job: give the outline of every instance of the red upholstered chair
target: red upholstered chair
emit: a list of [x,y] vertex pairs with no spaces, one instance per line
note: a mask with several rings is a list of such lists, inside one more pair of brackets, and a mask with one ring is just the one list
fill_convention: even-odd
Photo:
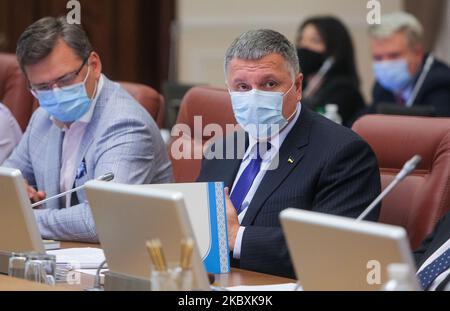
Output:
[[[207,135],[203,131],[208,124],[218,124],[226,134],[226,124],[236,125],[236,121],[234,117],[229,94],[225,89],[222,89],[200,86],[190,89],[184,97],[182,101],[176,124],[174,128],[181,128],[180,125],[187,127],[190,131],[189,135],[179,135],[172,138],[169,148],[169,152],[172,162],[174,173],[175,182],[191,182],[195,181],[199,174],[201,165],[201,157],[204,146],[214,137]],[[191,148],[190,155],[193,159],[175,159],[172,151],[172,147],[180,146],[181,142],[187,143]],[[202,126],[194,129],[194,117],[202,117]],[[197,135],[198,139],[195,139],[195,130],[198,131]],[[197,158],[194,157],[196,152]]]
[[408,232],[412,248],[417,248],[426,235],[430,233],[436,223],[450,208],[450,118],[432,118],[374,115],[363,117],[354,124],[353,129],[371,145],[378,159],[379,163],[383,189],[389,184],[400,170],[405,162],[417,153],[423,160],[413,173],[395,188],[393,192],[384,199],[381,211],[380,222],[403,226]]
[[33,106],[34,98],[29,91],[27,82],[21,70],[14,54],[8,54],[0,53],[0,102],[2,102],[9,108],[23,130],[25,130],[33,111]]
[[134,83],[126,82],[119,82],[123,88],[139,102],[150,114],[153,117],[159,128],[162,128],[164,124],[165,102],[163,96],[159,94],[156,90],[146,85]]

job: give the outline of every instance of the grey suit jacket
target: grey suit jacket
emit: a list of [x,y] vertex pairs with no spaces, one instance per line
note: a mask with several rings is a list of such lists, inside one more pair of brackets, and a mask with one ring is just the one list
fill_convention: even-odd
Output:
[[[96,104],[92,118],[86,129],[77,157],[77,167],[86,167],[84,176],[73,181],[75,186],[79,186],[110,171],[115,174],[114,182],[129,184],[164,183],[172,181],[172,169],[158,127],[147,111],[116,83],[110,81],[104,77],[104,84]],[[61,150],[64,132],[52,122],[47,112],[40,108],[34,113],[24,136],[19,145],[9,159],[5,162],[3,166],[19,169],[30,185],[34,185],[40,190],[45,191],[48,197],[58,194],[60,189]],[[51,201],[40,209],[34,211],[41,234],[44,238],[65,241],[97,242],[98,238],[90,209],[84,191],[78,191],[77,196],[79,204],[65,209],[65,199]]]

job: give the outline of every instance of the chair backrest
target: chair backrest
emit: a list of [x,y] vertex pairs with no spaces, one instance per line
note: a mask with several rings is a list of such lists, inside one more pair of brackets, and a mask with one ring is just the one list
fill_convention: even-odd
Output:
[[27,126],[33,111],[33,106],[34,98],[28,89],[28,85],[25,77],[22,72],[14,54],[8,54],[0,53],[0,101],[8,107],[18,122],[23,131]]
[[[219,126],[225,135],[227,124],[235,125],[236,121],[234,117],[229,94],[225,89],[221,89],[202,86],[191,88],[184,97],[182,101],[176,124],[172,132],[173,136],[169,147],[169,153],[172,161],[174,176],[176,182],[192,182],[196,180],[200,171],[203,149],[206,144],[212,139],[216,138],[217,133],[207,133],[215,127]],[[183,132],[183,136],[179,130],[183,128],[189,129],[189,133]],[[178,151],[182,151],[187,157],[180,158]],[[189,151],[184,150],[181,145],[190,147]],[[204,131],[206,126],[209,126],[209,131]],[[211,127],[214,123],[216,126]]]
[[165,102],[163,96],[159,94],[156,90],[146,85],[136,83],[124,82],[119,82],[123,88],[145,108],[150,114],[153,117],[159,128],[162,128],[164,124]]
[[390,183],[403,166],[412,156],[417,154],[422,157],[422,161],[413,173],[400,183],[383,201],[381,211],[380,222],[397,225],[405,227],[409,235],[412,248],[418,247],[423,239],[430,233],[437,222],[450,208],[450,118],[437,118],[371,115],[362,118],[354,124],[353,130],[365,139],[372,147],[378,159],[383,189]]

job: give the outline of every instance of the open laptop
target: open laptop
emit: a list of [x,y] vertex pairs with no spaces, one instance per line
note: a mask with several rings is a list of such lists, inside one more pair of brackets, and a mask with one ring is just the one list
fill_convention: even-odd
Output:
[[19,170],[0,167],[0,224],[0,251],[7,252],[27,252],[32,251],[43,252],[45,248],[40,234],[37,225],[24,184],[24,180]]
[[[400,227],[363,221],[359,222],[348,218],[293,209],[287,209],[281,213],[280,217],[294,267],[298,279],[304,290],[313,291],[325,291],[329,290],[338,291],[361,291],[380,290],[384,284],[388,281],[387,266],[392,263],[404,263],[410,267],[411,277],[416,283],[415,273],[416,270],[409,244],[406,231]],[[415,287],[420,290],[418,282]]]
[[47,250],[60,248],[60,243],[55,241],[43,241],[40,234],[26,190],[24,186],[24,181],[20,171],[15,169],[0,167],[0,262],[0,274],[8,274],[8,259],[11,253],[37,252],[42,253]]
[[[164,253],[167,263],[180,263],[180,246],[183,238],[194,238],[193,231],[185,208],[183,196],[180,192],[176,192],[152,189],[139,188],[135,186],[95,181],[91,181],[86,184],[86,191],[96,226],[100,242],[104,251],[110,272],[125,278],[129,277],[139,280],[150,280],[151,270],[151,260],[146,249],[146,242],[152,239],[161,239]],[[193,254],[194,289],[205,290],[210,290],[208,277],[196,244]]]

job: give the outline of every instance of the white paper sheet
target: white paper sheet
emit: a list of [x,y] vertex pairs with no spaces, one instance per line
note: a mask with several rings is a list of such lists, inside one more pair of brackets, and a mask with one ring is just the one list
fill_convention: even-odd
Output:
[[228,287],[227,290],[232,291],[296,291],[300,291],[303,289],[294,283],[287,283],[285,284],[268,285],[256,286],[242,286]]
[[97,269],[99,266],[105,259],[104,253],[102,249],[96,248],[72,248],[68,249],[64,249],[51,251],[46,252],[49,254],[55,255],[58,268],[64,268],[68,270],[75,269]]

